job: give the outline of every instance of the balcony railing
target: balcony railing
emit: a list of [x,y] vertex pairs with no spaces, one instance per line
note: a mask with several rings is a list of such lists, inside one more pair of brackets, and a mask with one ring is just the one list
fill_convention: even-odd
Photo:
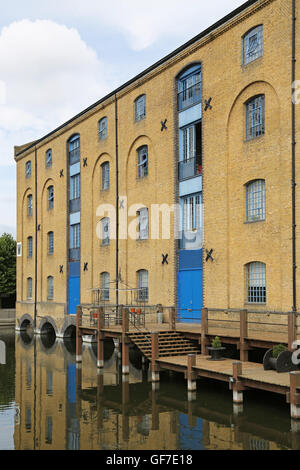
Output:
[[197,157],[192,158],[182,161],[179,162],[179,179],[180,181],[197,176],[202,174],[202,170],[201,157],[200,155],[195,156]]
[[189,107],[201,102],[202,92],[202,86],[201,82],[200,82],[184,90],[178,94],[178,111],[181,111]]
[[74,199],[70,200],[70,213],[75,213],[80,211],[81,202],[80,198],[76,198],[78,199]]
[[69,152],[69,161],[70,165],[74,164],[80,161],[80,147],[74,149],[70,151]]
[[80,248],[74,248],[69,250],[69,258],[70,262],[76,262],[80,261]]

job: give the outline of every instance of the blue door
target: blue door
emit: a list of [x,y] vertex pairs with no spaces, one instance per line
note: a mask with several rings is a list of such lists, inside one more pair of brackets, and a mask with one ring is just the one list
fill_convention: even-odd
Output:
[[76,314],[76,309],[79,304],[80,306],[80,276],[75,276],[77,277],[70,277],[69,280],[69,314]]
[[201,321],[201,310],[203,306],[203,282],[202,269],[187,269],[179,271],[178,282],[178,297],[179,321],[189,323],[196,323]]

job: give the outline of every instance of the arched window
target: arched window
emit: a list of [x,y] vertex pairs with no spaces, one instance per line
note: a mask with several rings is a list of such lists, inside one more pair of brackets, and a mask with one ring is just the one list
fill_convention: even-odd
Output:
[[265,134],[265,95],[259,95],[254,97],[247,101],[245,105],[246,109],[246,140],[254,139],[261,136]]
[[110,298],[110,275],[108,272],[104,272],[102,273],[101,274],[101,300],[109,300]]
[[148,146],[146,145],[141,147],[137,150],[138,156],[138,177],[141,178],[142,178],[148,175]]
[[28,236],[27,242],[28,254],[28,258],[32,258],[33,254],[33,239],[31,235],[29,238]]
[[104,218],[101,220],[102,232],[102,245],[105,246],[109,245],[110,243],[110,219],[108,218]]
[[32,216],[33,214],[33,197],[32,195],[28,195],[27,200],[27,212],[28,216]]
[[201,65],[197,64],[190,67],[180,74],[178,78],[178,110],[181,111],[189,107],[201,102],[202,92],[202,80]]
[[255,60],[263,55],[263,26],[261,25],[252,29],[244,35],[243,40],[243,64],[246,65],[251,62]]
[[50,148],[46,153],[46,168],[51,168],[52,166],[52,151]]
[[102,140],[106,138],[107,136],[107,131],[108,121],[106,116],[99,121],[99,140]]
[[135,100],[135,121],[140,121],[141,119],[145,118],[146,114],[146,95],[142,95]]
[[251,182],[246,185],[246,218],[247,222],[253,222],[263,220],[265,220],[266,207],[265,186],[265,180],[256,180]]
[[30,276],[27,280],[27,297],[29,300],[32,299],[32,279]]
[[54,298],[54,278],[51,276],[50,275],[47,279],[48,287],[48,300],[53,300]]
[[247,303],[266,303],[266,264],[259,262],[253,262],[246,265],[246,274],[247,296]]
[[144,240],[148,239],[149,233],[149,223],[148,212],[148,208],[142,208],[137,211],[138,221],[138,239],[140,240]]
[[77,135],[73,136],[68,142],[69,160],[69,164],[72,165],[80,161],[80,137],[78,133]]
[[109,162],[105,162],[101,165],[102,175],[102,190],[106,190],[109,189],[110,185],[110,166]]
[[146,270],[140,270],[137,272],[138,280],[138,301],[148,301],[149,296],[148,279],[148,271]]
[[48,189],[48,209],[53,209],[54,207],[54,188],[53,186],[49,186]]
[[48,233],[48,255],[53,255],[54,253],[54,234],[52,231]]

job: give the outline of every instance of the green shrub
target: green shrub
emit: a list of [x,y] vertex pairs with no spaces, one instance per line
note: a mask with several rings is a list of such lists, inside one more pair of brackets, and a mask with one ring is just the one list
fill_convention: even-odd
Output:
[[280,344],[279,345],[275,345],[272,350],[272,354],[273,358],[277,359],[280,353],[287,350],[287,349],[284,345]]
[[212,347],[215,348],[221,348],[222,346],[222,344],[219,337],[217,335],[212,342]]

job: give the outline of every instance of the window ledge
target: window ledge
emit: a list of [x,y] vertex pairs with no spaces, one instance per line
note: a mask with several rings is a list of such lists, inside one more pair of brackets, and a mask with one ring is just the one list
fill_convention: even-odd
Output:
[[267,303],[255,303],[245,302],[245,305],[252,306],[267,306]]
[[260,136],[247,139],[244,139],[243,143],[246,144],[248,144],[252,142],[256,142],[264,138],[266,134],[265,132],[264,134]]
[[258,219],[260,220],[246,221],[245,220],[244,225],[249,225],[253,224],[258,223],[266,222],[266,219]]
[[247,63],[242,63],[241,68],[242,70],[246,70],[247,68],[252,66],[254,64],[258,65],[259,63],[263,61],[263,54],[259,57],[258,57],[255,59]]

